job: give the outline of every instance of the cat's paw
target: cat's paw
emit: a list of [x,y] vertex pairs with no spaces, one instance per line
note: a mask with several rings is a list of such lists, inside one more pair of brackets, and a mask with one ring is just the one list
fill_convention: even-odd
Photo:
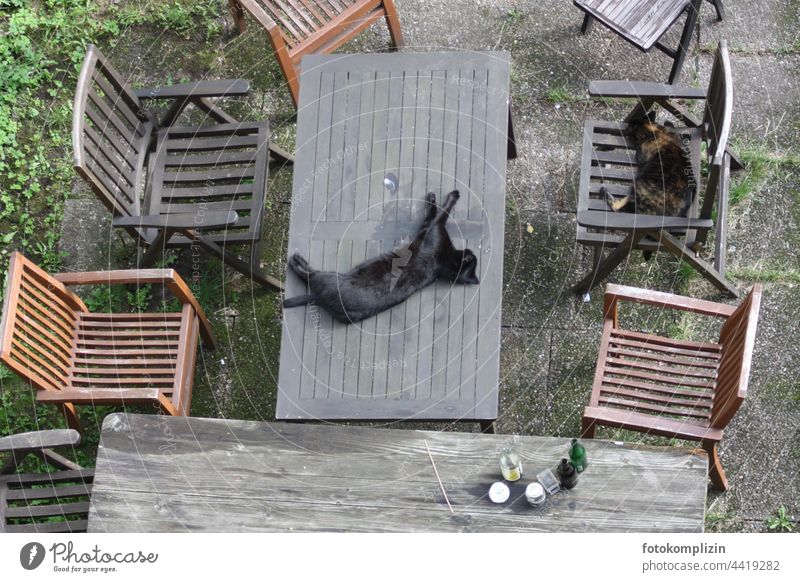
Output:
[[426,195],[425,200],[425,202],[430,205],[434,205],[436,204],[436,200],[435,193],[431,192],[430,192]]

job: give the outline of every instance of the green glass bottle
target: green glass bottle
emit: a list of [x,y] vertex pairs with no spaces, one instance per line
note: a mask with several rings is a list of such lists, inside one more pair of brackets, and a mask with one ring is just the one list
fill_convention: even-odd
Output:
[[570,461],[578,473],[580,473],[584,471],[587,465],[586,452],[585,448],[580,444],[576,438],[572,438],[569,454]]

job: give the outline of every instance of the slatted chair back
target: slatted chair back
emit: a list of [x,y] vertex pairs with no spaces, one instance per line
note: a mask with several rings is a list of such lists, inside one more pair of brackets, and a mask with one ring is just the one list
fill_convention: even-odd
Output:
[[[11,455],[9,461],[0,467],[0,532],[13,533],[75,533],[87,531],[90,497],[94,476],[94,469],[85,469],[50,449],[56,447],[75,446],[81,442],[77,431],[61,429],[18,434],[0,438],[0,453]],[[35,457],[46,464],[39,463],[39,467],[27,463]],[[33,471],[41,467],[41,471]]]
[[311,40],[314,45],[303,47],[312,52],[326,43],[322,36],[314,43],[314,36],[327,27],[334,29],[353,18],[362,15],[365,21],[369,20],[369,16],[376,10],[380,10],[382,4],[381,0],[254,0],[237,0],[246,9],[267,29],[278,25],[286,45],[291,49]]
[[[140,101],[127,84],[96,47],[89,45],[78,81],[74,102],[72,134],[74,154],[74,165],[78,173],[86,180],[103,204],[116,216],[140,216],[146,158],[154,123],[145,113]],[[142,236],[135,230],[131,230],[132,236]]]
[[319,54],[331,53],[382,17],[386,19],[393,46],[398,47],[405,45],[396,8],[392,0],[228,0],[238,28],[241,33],[245,25],[244,14],[246,10],[267,31],[278,62],[287,79],[289,89],[296,106],[299,100],[299,73],[297,69],[303,56],[314,53]]
[[755,344],[755,336],[763,286],[756,284],[750,293],[723,325],[720,334],[720,341],[722,351],[710,420],[710,424],[713,428],[724,429],[744,401],[747,390],[752,357]]
[[705,130],[708,147],[708,154],[709,164],[717,167],[721,165],[726,148],[732,121],[733,86],[729,55],[726,40],[721,40],[715,55],[715,59],[708,87],[703,123]]
[[0,347],[0,361],[40,390],[61,391],[67,387],[67,377],[71,368],[72,349],[81,312],[88,311],[83,302],[63,285],[18,252],[11,257],[6,287],[2,321],[0,325],[1,340]]

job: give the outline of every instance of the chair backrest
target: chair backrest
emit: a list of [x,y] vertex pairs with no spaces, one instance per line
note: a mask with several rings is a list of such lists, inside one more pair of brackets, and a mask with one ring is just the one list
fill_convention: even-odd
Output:
[[[10,452],[10,460],[0,471],[0,532],[15,533],[66,533],[85,532],[87,528],[90,497],[95,469],[84,469],[46,447],[61,447],[78,444],[81,438],[75,430],[46,430],[0,438],[0,451]],[[26,460],[34,456],[47,463],[46,470],[39,472],[20,472],[27,468]],[[69,434],[72,443],[67,442],[60,434]]]
[[720,332],[720,341],[722,352],[711,412],[710,425],[714,428],[721,429],[725,427],[741,405],[746,395],[750,371],[762,291],[762,285],[756,284],[745,299],[725,322]]
[[72,134],[74,154],[74,165],[77,171],[89,184],[102,203],[116,216],[139,216],[144,180],[144,167],[154,123],[144,112],[140,101],[96,47],[89,45],[78,81],[74,102]]
[[335,20],[344,12],[353,6],[361,4],[373,4],[380,7],[380,0],[285,0],[281,1],[271,0],[237,0],[261,25],[268,29],[278,27],[285,42],[290,49],[305,41],[330,24],[335,25]]
[[733,89],[730,62],[726,40],[721,40],[715,55],[715,58],[708,87],[703,124],[705,128],[708,147],[708,156],[709,164],[717,167],[721,166],[726,148],[732,121]]
[[0,329],[0,361],[40,390],[61,391],[66,385],[66,380],[71,364],[73,345],[77,327],[78,312],[88,311],[83,302],[63,285],[19,253],[14,253],[11,258],[6,286],[2,319]]

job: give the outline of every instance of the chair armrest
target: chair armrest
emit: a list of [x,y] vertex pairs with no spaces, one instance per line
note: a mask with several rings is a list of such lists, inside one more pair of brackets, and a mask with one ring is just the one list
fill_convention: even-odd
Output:
[[66,446],[76,446],[80,444],[81,438],[80,434],[75,430],[71,429],[53,429],[20,433],[0,438],[0,452],[4,452],[13,451],[17,453],[21,453],[48,448]]
[[582,226],[613,229],[623,231],[646,230],[704,229],[710,229],[714,227],[713,219],[693,219],[682,217],[643,215],[634,215],[622,212],[578,211],[577,216],[577,221]]
[[184,305],[191,305],[195,312],[201,325],[200,330],[204,345],[209,349],[215,349],[216,343],[209,322],[201,306],[185,282],[174,269],[131,269],[125,270],[59,273],[52,276],[66,286],[77,285],[116,284],[159,284],[166,285],[173,295],[177,299]]
[[131,227],[164,229],[168,228],[176,230],[219,228],[236,224],[239,217],[235,211],[228,212],[210,212],[203,214],[201,218],[196,213],[185,213],[141,216],[129,216],[115,217],[112,221],[112,227]]
[[593,97],[626,98],[654,99],[658,100],[677,99],[706,99],[706,91],[702,89],[650,82],[632,81],[592,81],[589,85],[589,95]]
[[140,99],[168,99],[191,98],[238,96],[243,96],[249,93],[250,85],[248,80],[236,79],[238,80],[224,80],[202,81],[165,86],[135,89],[134,93]]
[[727,318],[735,311],[736,307],[709,301],[703,300],[667,293],[613,284],[607,284],[605,292],[606,315],[610,313],[608,306],[613,305],[616,312],[615,304],[619,301],[626,301],[693,312],[705,315]]

